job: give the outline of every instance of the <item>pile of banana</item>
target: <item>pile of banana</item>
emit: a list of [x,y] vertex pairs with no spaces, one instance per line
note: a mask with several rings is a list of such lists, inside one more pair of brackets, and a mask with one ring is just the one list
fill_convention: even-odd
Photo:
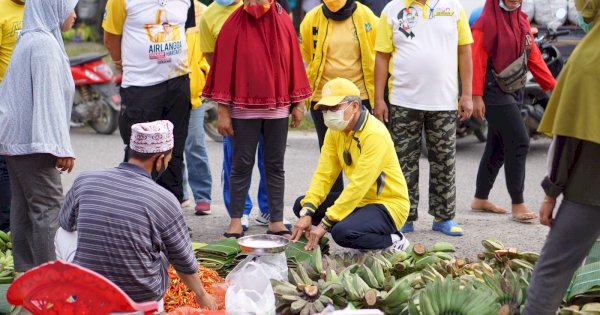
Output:
[[507,265],[513,270],[524,269],[522,268],[532,271],[539,257],[539,253],[529,252],[520,252],[515,248],[507,248],[499,241],[489,237],[482,241],[482,244],[485,249],[485,251],[478,254],[479,260],[484,261],[491,265],[493,267],[503,267]]
[[299,314],[304,315],[320,313],[329,305],[336,309],[354,308],[358,309],[371,308],[381,309],[385,314],[427,315],[432,314],[476,314],[480,315],[493,314],[519,314],[525,302],[526,293],[534,263],[539,255],[526,252],[520,253],[514,248],[507,249],[497,240],[488,238],[481,242],[486,251],[480,255],[483,259],[476,261],[454,257],[455,246],[446,242],[439,242],[428,248],[418,243],[399,253],[369,252],[358,255],[347,254],[331,256],[322,254],[317,247],[310,261],[289,270],[289,281],[273,281],[273,286],[277,301],[277,314]]
[[564,308],[560,310],[559,315],[596,315],[600,314],[600,303],[588,303],[581,306],[575,305],[567,307]]
[[12,253],[12,247],[11,236],[10,232],[6,233],[6,232],[0,230],[0,284],[5,284],[12,283],[14,279],[15,275],[14,263]]

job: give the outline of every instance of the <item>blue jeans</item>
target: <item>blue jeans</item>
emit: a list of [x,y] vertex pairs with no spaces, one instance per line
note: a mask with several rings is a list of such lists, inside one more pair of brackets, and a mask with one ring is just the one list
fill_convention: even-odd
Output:
[[4,157],[0,155],[0,229],[6,231],[9,229],[10,215],[11,197],[11,193],[9,176],[7,166]]
[[191,110],[190,119],[188,129],[188,135],[186,139],[184,152],[185,160],[183,174],[183,178],[184,200],[190,198],[187,195],[187,190],[188,183],[191,188],[195,202],[197,203],[202,201],[211,203],[211,193],[212,179],[205,144],[204,119],[205,110],[204,106],[199,106],[201,107]]
[[[230,209],[230,199],[229,180],[231,171],[233,150],[233,145],[231,137],[223,137],[223,150],[224,155],[222,175],[223,199],[228,213]],[[259,138],[258,153],[258,161],[257,161],[260,177],[259,187],[257,197],[260,210],[262,214],[269,214],[269,210],[267,198],[266,185],[264,180],[265,176],[263,163],[262,150],[262,137]],[[249,194],[247,194],[243,215],[249,215],[253,207],[253,204]]]

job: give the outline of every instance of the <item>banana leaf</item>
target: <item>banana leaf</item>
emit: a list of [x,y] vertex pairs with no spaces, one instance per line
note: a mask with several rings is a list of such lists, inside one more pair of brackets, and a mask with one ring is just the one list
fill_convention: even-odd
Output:
[[6,295],[10,284],[0,284],[0,314],[9,314],[11,311],[11,306],[7,301]]
[[202,257],[207,256],[228,258],[231,257],[235,257],[241,251],[236,239],[224,239],[209,244],[203,247],[196,250],[197,257]]
[[[288,268],[294,269],[302,262],[310,260],[313,254],[313,251],[307,251],[303,249],[309,241],[303,236],[296,242],[290,242],[286,251],[286,255],[288,264]],[[329,250],[329,238],[323,237],[320,243],[321,251],[326,254]]]
[[576,304],[578,300],[585,300],[588,298],[596,298],[600,297],[600,262],[596,262],[594,263],[588,264],[579,268],[575,273],[570,286],[567,291],[566,300],[571,303]]

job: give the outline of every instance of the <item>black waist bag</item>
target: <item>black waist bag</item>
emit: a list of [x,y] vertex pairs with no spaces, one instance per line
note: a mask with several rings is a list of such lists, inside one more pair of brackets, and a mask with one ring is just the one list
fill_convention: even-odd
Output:
[[526,85],[527,77],[527,53],[523,51],[523,55],[510,64],[508,67],[499,73],[496,73],[492,67],[491,71],[495,80],[502,91],[506,93],[513,93],[521,89]]

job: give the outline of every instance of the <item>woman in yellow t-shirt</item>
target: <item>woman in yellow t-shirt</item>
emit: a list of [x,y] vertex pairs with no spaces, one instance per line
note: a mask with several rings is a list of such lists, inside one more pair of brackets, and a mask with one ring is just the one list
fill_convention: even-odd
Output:
[[[324,0],[324,4],[320,5],[308,12],[300,26],[302,55],[308,66],[308,75],[313,94],[310,107],[311,115],[315,124],[319,142],[319,148],[322,147],[327,127],[324,122],[322,113],[312,107],[321,99],[323,86],[332,79],[339,77],[350,80],[360,89],[363,105],[371,111],[374,100],[374,87],[375,33],[378,23],[378,19],[369,8],[353,0]],[[341,175],[330,190],[335,193],[343,190],[343,183]]]

